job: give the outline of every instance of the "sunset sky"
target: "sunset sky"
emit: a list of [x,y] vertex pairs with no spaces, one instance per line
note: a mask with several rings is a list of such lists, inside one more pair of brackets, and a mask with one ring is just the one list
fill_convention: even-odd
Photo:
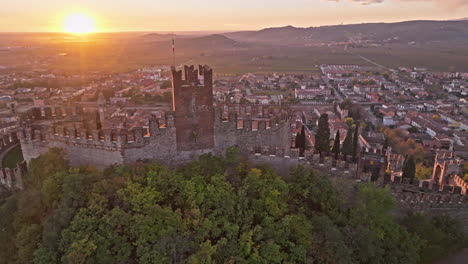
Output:
[[0,32],[37,32],[62,31],[66,16],[73,13],[84,13],[92,17],[95,21],[98,31],[182,31],[205,30],[221,30],[225,31],[255,29],[278,26],[291,25],[303,27],[347,23],[378,22],[391,22],[407,20],[428,19],[434,19],[441,20],[468,17],[468,0],[234,0],[178,0],[172,1],[150,0],[16,0],[12,1],[2,1],[0,12]]

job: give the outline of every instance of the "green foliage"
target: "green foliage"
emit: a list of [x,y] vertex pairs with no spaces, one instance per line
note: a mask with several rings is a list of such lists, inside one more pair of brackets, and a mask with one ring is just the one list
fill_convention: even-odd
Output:
[[305,125],[303,125],[301,131],[301,133],[296,134],[295,147],[300,149],[300,154],[303,155],[304,151],[306,148],[306,140]]
[[359,131],[359,122],[355,127],[353,138],[353,142],[352,151],[353,160],[356,161],[356,158],[358,153],[358,149]]
[[408,157],[410,158],[405,159],[402,170],[403,171],[402,176],[403,178],[414,179],[416,176],[416,166],[415,161],[413,156]]
[[15,168],[18,164],[19,163],[24,160],[23,157],[20,144],[7,153],[2,162],[2,166],[8,168]]
[[333,143],[332,153],[336,154],[335,155],[335,159],[338,159],[341,149],[340,151],[340,131],[338,130],[335,136],[334,145]]
[[42,229],[40,225],[36,224],[29,225],[24,225],[18,233],[15,240],[15,244],[18,249],[17,255],[17,259],[18,263],[26,263],[24,264],[30,263],[30,261],[33,257],[34,252],[36,249],[41,237]]
[[341,151],[343,155],[352,155],[353,153],[353,129],[352,127],[348,129],[347,132],[345,139],[343,143],[342,149]]
[[319,152],[320,153],[325,152],[329,152],[330,148],[330,131],[328,118],[328,114],[325,113],[320,116],[318,123],[318,128],[317,132],[315,136],[315,150]]
[[447,216],[439,216],[432,219],[425,215],[417,213],[407,215],[403,220],[401,225],[405,226],[413,235],[420,237],[424,243],[421,252],[421,263],[432,263],[442,257],[450,255],[467,246],[468,241],[466,236],[463,232],[459,222],[457,222]]
[[349,128],[353,126],[354,124],[354,119],[351,117],[347,117],[345,120],[345,122]]
[[10,263],[9,259],[10,260],[15,257],[15,246],[12,242],[15,235],[15,229],[13,224],[14,220],[14,214],[16,210],[17,197],[8,193],[2,189],[0,189],[0,264]]
[[415,174],[416,178],[420,180],[423,180],[431,178],[433,172],[433,168],[431,167],[427,167],[422,163],[417,163],[416,165]]
[[[237,148],[229,148],[225,158],[208,155],[177,169],[170,169],[156,163],[139,163],[115,167],[100,171],[90,168],[69,168],[58,150],[54,150],[32,162],[26,190],[10,196],[1,197],[0,263],[242,263],[419,263],[420,235],[410,234],[393,220],[391,213],[396,204],[390,191],[371,185],[354,186],[352,182],[332,182],[330,178],[303,167],[296,167],[291,171],[287,182],[268,167],[255,167],[241,157]],[[452,228],[447,224],[442,228]]]

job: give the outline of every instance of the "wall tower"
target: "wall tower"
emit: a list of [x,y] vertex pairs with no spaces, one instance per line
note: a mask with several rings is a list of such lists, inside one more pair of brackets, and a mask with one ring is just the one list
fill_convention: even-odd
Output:
[[457,158],[455,152],[450,152],[448,153],[439,153],[436,155],[432,179],[433,183],[437,183],[441,186],[443,186],[450,183],[450,176],[454,176],[460,173],[461,166],[463,165],[463,160]]
[[213,74],[212,69],[207,66],[199,66],[198,70],[193,66],[184,66],[184,79],[182,76],[182,71],[177,71],[173,66],[172,71],[173,99],[173,110],[175,113],[175,119],[177,151],[185,151],[209,149],[214,148],[214,120],[213,97]]

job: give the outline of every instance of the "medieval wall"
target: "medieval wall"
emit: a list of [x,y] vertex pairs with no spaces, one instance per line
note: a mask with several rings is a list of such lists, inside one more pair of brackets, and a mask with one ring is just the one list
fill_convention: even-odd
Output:
[[254,153],[269,153],[273,155],[284,156],[290,155],[291,141],[291,131],[288,117],[286,116],[281,119],[253,116],[238,117],[237,113],[233,111],[227,112],[224,117],[220,109],[216,109],[215,120],[215,148],[216,154],[222,154],[224,150],[231,146],[237,146],[243,154]]
[[[12,169],[8,168],[0,168],[0,185],[2,185],[9,189],[21,189],[23,186],[23,180],[22,182],[23,175],[26,170],[26,162],[21,162],[16,167]],[[0,135],[0,156],[4,157],[5,155],[19,144],[19,140],[15,132],[9,132],[8,133],[4,133]]]
[[414,180],[412,184],[406,179],[402,180],[401,177],[386,177],[385,184],[389,185],[398,203],[398,207],[396,212],[397,216],[404,216],[411,211],[413,213],[418,212],[427,214],[431,216],[447,215],[461,222],[464,228],[465,233],[468,233],[468,196],[462,192],[462,188],[458,186],[449,186],[447,185],[441,186],[437,183],[431,183],[427,181],[422,181]]
[[20,163],[13,169],[7,168],[0,168],[0,184],[8,189],[12,190],[17,189],[21,189],[24,187],[23,182],[23,177],[27,171],[27,165],[25,161],[24,161]]
[[66,159],[69,160],[71,165],[74,166],[93,165],[97,167],[102,168],[115,164],[119,164],[123,163],[123,157],[118,145],[121,143],[116,142],[112,142],[110,134],[101,139],[97,134],[93,136],[88,137],[84,135],[77,136],[42,132],[40,137],[32,136],[33,133],[39,133],[29,130],[24,133],[22,132],[18,133],[20,136],[20,141],[24,159],[29,163],[32,159],[36,158],[45,153],[51,148],[60,148],[64,150]]

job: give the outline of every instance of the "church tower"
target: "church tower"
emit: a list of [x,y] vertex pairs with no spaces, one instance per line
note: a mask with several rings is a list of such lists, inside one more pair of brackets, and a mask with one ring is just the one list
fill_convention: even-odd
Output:
[[213,71],[207,65],[203,66],[200,65],[196,70],[194,66],[184,66],[184,79],[182,76],[182,71],[177,71],[173,66],[172,71],[173,101],[173,110],[175,113],[175,119],[177,151],[185,151],[211,149],[214,147],[214,120],[213,97]]

